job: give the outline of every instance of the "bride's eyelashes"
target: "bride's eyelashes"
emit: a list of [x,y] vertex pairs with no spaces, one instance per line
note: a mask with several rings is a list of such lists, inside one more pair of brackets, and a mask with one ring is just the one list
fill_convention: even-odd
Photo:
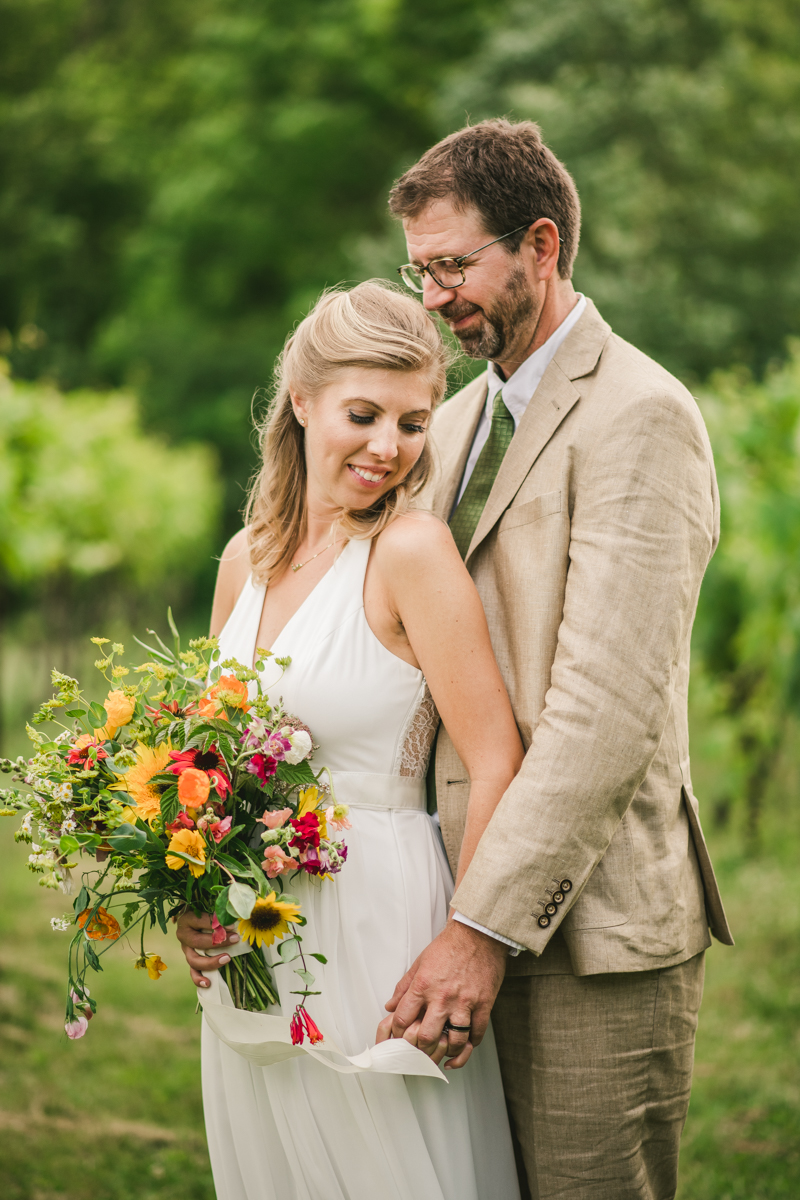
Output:
[[[348,410],[349,420],[353,423],[359,425],[367,425],[375,422],[375,414],[363,414],[357,413],[352,410]],[[401,423],[401,428],[407,432],[413,434],[423,434],[427,431],[425,426],[417,423]]]

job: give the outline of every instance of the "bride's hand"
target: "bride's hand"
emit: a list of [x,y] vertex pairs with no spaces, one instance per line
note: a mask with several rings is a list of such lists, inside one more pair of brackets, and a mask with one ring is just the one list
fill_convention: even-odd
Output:
[[[441,1033],[437,1047],[423,1050],[429,1055],[437,1066],[448,1053],[448,1039],[445,1033]],[[391,1014],[380,1022],[376,1036],[376,1044],[388,1040],[392,1035],[393,1016]],[[421,1021],[417,1020],[410,1025],[403,1034],[403,1038],[418,1048],[422,1049],[418,1044],[418,1037]]]
[[212,949],[212,918],[207,914],[197,915],[190,911],[186,911],[178,918],[176,924],[176,935],[182,947],[189,969],[190,975],[195,986],[204,988],[210,986],[209,981],[201,972],[216,970],[230,961],[230,955],[224,953],[223,947],[238,943],[240,938],[234,926],[227,927],[228,937],[217,946],[221,953],[212,957],[206,957],[197,953],[196,949]]

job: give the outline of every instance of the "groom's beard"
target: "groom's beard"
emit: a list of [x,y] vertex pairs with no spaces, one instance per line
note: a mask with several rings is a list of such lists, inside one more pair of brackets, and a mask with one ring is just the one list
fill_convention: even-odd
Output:
[[449,324],[473,313],[480,313],[479,321],[463,331],[453,330],[461,345],[462,350],[470,357],[503,362],[521,334],[521,325],[530,323],[530,318],[535,315],[535,299],[531,292],[522,266],[518,265],[510,276],[506,290],[489,309],[468,302],[456,300],[438,310],[438,314]]

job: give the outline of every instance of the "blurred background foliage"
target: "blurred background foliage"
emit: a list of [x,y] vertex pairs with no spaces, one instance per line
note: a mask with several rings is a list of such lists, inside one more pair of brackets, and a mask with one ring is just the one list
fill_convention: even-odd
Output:
[[[798,1039],[800,896],[791,874],[800,840],[797,798],[800,782],[800,352],[791,338],[800,336],[800,11],[793,0],[328,0],[0,0],[0,355],[8,365],[0,374],[0,731],[6,752],[20,752],[23,714],[47,693],[50,666],[82,674],[91,668],[90,632],[119,637],[162,619],[169,602],[189,635],[206,626],[217,552],[236,526],[255,457],[250,435],[251,399],[264,396],[282,339],[324,286],[392,272],[404,256],[403,237],[385,214],[390,182],[434,140],[469,121],[497,115],[535,119],[578,183],[585,221],[574,278],[616,330],[684,379],[698,397],[715,447],[722,499],[723,537],[704,585],[695,631],[692,694],[693,769],[742,947],[710,975],[708,1017],[684,1158],[682,1197],[715,1200],[798,1195],[800,1078],[785,1047]],[[103,1165],[86,1188],[8,1165],[17,1197],[208,1196],[207,1165],[195,1138],[186,1184],[179,1152],[136,1177],[137,1152],[118,1188]],[[173,1066],[191,1092],[196,1035],[179,1044],[169,1032]],[[46,974],[20,988],[20,1014],[52,994]],[[125,1061],[113,1039],[84,1068],[96,1070],[105,1052],[110,1081]],[[754,918],[768,899],[781,918],[771,928]],[[28,1037],[25,1015],[0,1024]],[[22,895],[11,871],[9,905]],[[40,1070],[34,1048],[26,1072]],[[25,1082],[3,1076],[12,1093]]]

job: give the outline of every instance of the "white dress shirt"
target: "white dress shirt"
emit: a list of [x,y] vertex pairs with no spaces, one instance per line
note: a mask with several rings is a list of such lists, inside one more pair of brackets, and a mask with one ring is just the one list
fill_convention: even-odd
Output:
[[[486,403],[478,424],[454,508],[460,501],[490,432],[493,407],[496,395],[502,389],[504,402],[514,420],[515,431],[545,372],[560,346],[585,311],[587,299],[579,293],[578,301],[568,315],[542,346],[532,353],[507,380],[503,380],[493,362],[487,363],[488,389]],[[456,911],[453,915],[456,920],[510,946],[512,958],[516,956],[526,947],[475,922]]]

